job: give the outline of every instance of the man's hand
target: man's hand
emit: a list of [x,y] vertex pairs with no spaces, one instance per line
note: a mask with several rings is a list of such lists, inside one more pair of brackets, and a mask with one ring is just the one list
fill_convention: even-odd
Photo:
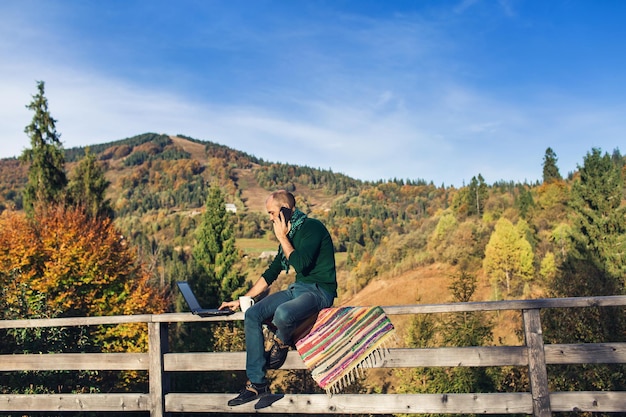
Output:
[[279,211],[277,217],[278,219],[273,222],[273,229],[276,237],[280,241],[281,237],[286,238],[289,231],[290,226],[290,222],[286,222],[282,212]]
[[222,302],[222,303],[218,309],[221,310],[222,310],[227,308],[234,311],[240,308],[240,304],[239,300],[235,300],[227,302]]
[[281,246],[283,250],[283,253],[287,259],[288,259],[291,254],[294,250],[294,248],[288,237],[288,233],[291,226],[291,222],[285,222],[282,212],[279,212],[277,217],[279,218],[273,222],[273,227],[275,235]]

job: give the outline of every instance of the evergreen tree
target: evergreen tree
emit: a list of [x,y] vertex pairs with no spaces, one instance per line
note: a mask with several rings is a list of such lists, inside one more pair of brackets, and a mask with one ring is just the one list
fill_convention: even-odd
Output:
[[562,180],[557,164],[558,159],[555,152],[549,147],[548,147],[545,152],[543,164],[543,182],[546,183]]
[[68,199],[70,204],[81,205],[91,217],[96,217],[103,216],[113,218],[113,211],[110,205],[110,201],[105,196],[106,190],[110,183],[105,179],[103,169],[97,162],[95,156],[87,147],[85,156],[79,163],[74,170],[68,185]]
[[606,153],[602,155],[600,149],[594,149],[585,157],[583,166],[579,167],[580,179],[573,184],[572,191],[572,200],[571,204],[576,214],[577,227],[579,231],[580,244],[598,266],[602,270],[614,277],[626,277],[626,207],[621,203],[624,196],[624,182],[621,175],[621,170],[616,166],[611,157]]
[[51,203],[61,201],[67,180],[64,168],[65,162],[60,137],[55,128],[56,120],[52,118],[48,108],[48,102],[45,96],[45,84],[42,80],[37,83],[38,93],[33,98],[32,102],[25,107],[35,112],[31,122],[25,129],[25,133],[31,138],[31,149],[26,149],[20,158],[23,162],[30,164],[27,183],[24,190],[24,206],[27,211],[31,212],[36,203],[47,205]]
[[[190,281],[201,304],[214,306],[219,305],[222,301],[235,299],[246,291],[245,278],[237,264],[240,256],[235,244],[234,230],[232,214],[226,211],[224,198],[219,186],[211,186],[209,190],[201,222],[196,232],[196,242],[192,252],[192,275]],[[243,349],[243,332],[241,323],[229,322],[218,322],[209,326],[199,323],[187,323],[178,327],[174,342],[178,349],[189,351],[226,351]],[[240,380],[234,379],[232,373],[214,373],[200,376],[191,380],[186,377],[174,377],[172,383],[177,390],[201,390],[213,392],[234,390],[236,385],[244,382],[242,372]]]
[[199,227],[196,232],[196,243],[193,250],[193,256],[194,262],[198,269],[199,274],[194,277],[194,283],[200,297],[204,298],[206,303],[215,305],[222,301],[233,299],[246,290],[243,286],[245,279],[236,264],[240,257],[235,242],[232,214],[226,211],[224,198],[218,186],[212,186],[209,190],[204,213]]
[[515,205],[518,209],[522,218],[527,218],[530,211],[534,206],[535,204],[532,194],[527,188],[527,186],[519,185],[518,187],[519,193],[516,198]]
[[[562,297],[598,296],[624,294],[625,243],[626,220],[621,202],[623,198],[623,184],[619,169],[606,153],[603,157],[599,149],[594,149],[585,157],[583,167],[579,167],[580,177],[572,187],[572,203],[576,220],[573,229],[573,244],[550,286],[550,297]],[[544,314],[546,343],[579,343],[622,342],[626,341],[626,315],[622,308],[600,307],[591,307],[583,309],[549,309]],[[551,374],[551,384],[559,391],[575,390],[586,391],[602,390],[623,391],[626,387],[626,367],[622,364],[587,364],[556,367]],[[611,415],[605,412],[596,415]],[[567,415],[580,415],[572,413]]]
[[468,214],[474,214],[480,217],[484,212],[484,204],[487,199],[488,195],[488,188],[481,174],[479,174],[478,177],[472,177],[469,187],[469,192],[468,197],[469,201]]

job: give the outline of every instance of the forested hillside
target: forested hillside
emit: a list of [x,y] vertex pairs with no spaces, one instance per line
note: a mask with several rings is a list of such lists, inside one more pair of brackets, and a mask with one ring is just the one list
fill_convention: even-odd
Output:
[[[227,290],[206,288],[201,291],[204,299],[215,302],[245,287],[245,277],[255,281],[277,247],[264,208],[265,197],[278,187],[293,191],[302,210],[324,221],[333,236],[339,268],[340,292],[339,304],[354,302],[397,304],[420,302],[423,293],[431,302],[490,300],[510,298],[623,294],[626,274],[625,159],[616,148],[611,154],[591,148],[576,172],[563,179],[559,171],[556,153],[548,147],[543,159],[543,182],[535,184],[506,182],[487,184],[479,173],[461,188],[436,186],[427,180],[396,179],[365,182],[328,170],[265,161],[220,144],[184,137],[149,133],[113,142],[63,151],[70,192],[85,174],[88,161],[102,172],[105,201],[101,201],[126,245],[133,250],[152,286],[168,300],[170,311],[183,308],[172,290],[175,280],[188,280],[197,284],[212,270],[210,264],[204,269],[192,260],[202,256],[198,250],[200,230],[211,224],[209,217],[214,211],[227,220],[229,233],[222,243],[235,242],[230,284],[240,283]],[[29,164],[13,159],[0,160],[0,217],[5,225],[25,209],[24,188],[28,181]],[[588,340],[624,333],[624,314],[599,315],[613,324],[597,334],[573,330],[588,317],[546,318],[556,323],[546,338]],[[403,326],[403,343],[418,345],[457,340],[443,330],[425,341],[425,323],[413,321]],[[493,332],[511,318],[505,315],[493,321],[481,318],[471,331],[481,333],[471,343],[498,343]],[[232,327],[210,335],[212,348],[227,348],[237,342],[222,335],[232,334]],[[471,376],[496,385],[505,383],[502,375],[480,375]],[[4,270],[0,274],[6,283],[19,272]],[[427,328],[451,328],[434,320]],[[572,322],[573,329],[563,329],[558,320]],[[522,374],[512,389],[523,389]],[[434,385],[427,384],[416,389],[428,392]],[[400,376],[400,385],[416,376]],[[592,386],[601,377],[594,375],[588,378]],[[623,374],[613,383],[624,386]],[[190,335],[181,330],[181,341]],[[378,290],[360,292],[370,286]],[[430,373],[428,378],[445,378]]]
[[[553,150],[548,150],[544,159],[544,181],[540,184],[522,184],[503,181],[487,185],[479,172],[465,188],[439,187],[424,180],[387,180],[364,182],[327,170],[268,162],[222,145],[181,136],[145,134],[105,144],[65,150],[66,169],[70,173],[87,151],[97,159],[109,184],[106,194],[114,213],[114,223],[138,250],[142,259],[152,266],[162,285],[176,279],[186,279],[181,265],[193,245],[198,216],[203,210],[209,187],[218,186],[222,191],[226,202],[233,204],[235,233],[247,269],[258,267],[260,252],[276,250],[264,210],[264,199],[271,190],[285,188],[296,194],[300,208],[325,221],[331,231],[342,268],[343,290],[355,293],[376,277],[391,276],[436,262],[449,265],[489,280],[492,290],[489,298],[545,296],[551,279],[571,251],[576,230],[576,207],[583,212],[603,207],[599,202],[610,197],[601,195],[602,189],[594,189],[591,196],[580,196],[580,172],[562,180]],[[27,165],[15,159],[0,160],[0,210],[19,210],[23,209],[22,192],[27,180]],[[621,194],[614,197],[623,202],[624,176],[624,159],[616,149],[611,156],[593,148],[585,158],[586,163],[601,164],[604,158],[620,176]],[[610,172],[599,172],[597,167],[590,167],[593,184],[605,181]],[[612,208],[621,209],[620,205],[613,200]]]

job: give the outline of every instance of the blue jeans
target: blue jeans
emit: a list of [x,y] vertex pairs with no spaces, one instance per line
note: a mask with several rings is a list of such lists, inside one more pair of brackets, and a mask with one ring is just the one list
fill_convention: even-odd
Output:
[[265,320],[273,317],[272,322],[277,328],[276,337],[286,344],[292,344],[292,334],[295,329],[303,320],[325,308],[332,306],[334,299],[333,295],[313,284],[305,283],[293,283],[287,289],[269,295],[255,304],[246,311],[244,323],[246,348],[246,371],[248,379],[254,384],[262,384],[267,382],[265,371],[266,360],[264,355],[265,351],[262,325]]

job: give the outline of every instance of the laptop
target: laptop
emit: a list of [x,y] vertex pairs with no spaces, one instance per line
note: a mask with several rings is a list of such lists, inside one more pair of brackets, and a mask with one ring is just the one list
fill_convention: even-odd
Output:
[[187,281],[178,281],[177,285],[190,309],[193,314],[201,317],[205,317],[222,316],[234,314],[234,311],[229,309],[222,309],[222,310],[215,308],[202,308]]

